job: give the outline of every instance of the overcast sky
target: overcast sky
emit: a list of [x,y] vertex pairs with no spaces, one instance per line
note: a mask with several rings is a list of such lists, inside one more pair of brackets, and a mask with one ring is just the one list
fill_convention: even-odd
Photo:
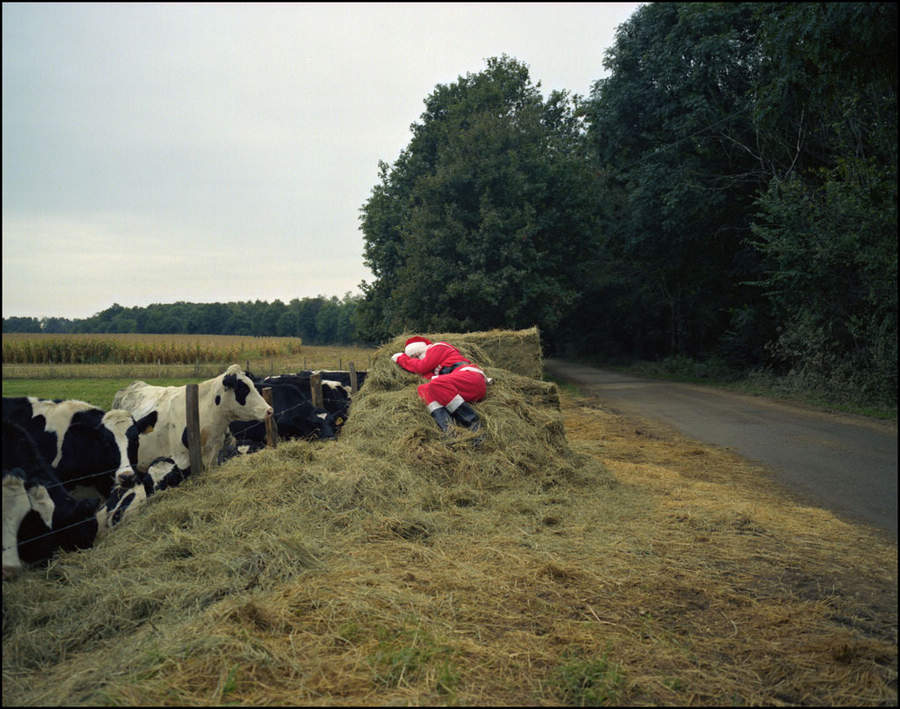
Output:
[[112,305],[143,306],[155,303],[292,299],[358,293],[360,281],[373,279],[364,264],[359,212],[378,180],[378,160],[393,163],[411,139],[410,125],[420,119],[425,99],[437,86],[486,69],[485,59],[506,54],[525,63],[545,95],[557,88],[587,96],[594,81],[605,75],[602,62],[618,27],[640,3],[534,3],[62,4],[2,3],[2,315],[86,318]]

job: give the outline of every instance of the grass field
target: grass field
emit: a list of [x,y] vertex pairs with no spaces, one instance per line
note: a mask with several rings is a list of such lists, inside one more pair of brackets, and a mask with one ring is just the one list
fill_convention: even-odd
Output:
[[[775,486],[770,474],[725,449],[699,444],[658,423],[617,413],[567,387],[561,391],[561,419],[570,446],[585,464],[568,476],[543,476],[538,470],[501,478],[477,465],[493,450],[471,450],[438,440],[410,388],[408,410],[392,413],[383,392],[371,392],[357,402],[370,414],[384,411],[386,430],[394,416],[421,416],[422,423],[397,439],[387,430],[331,443],[290,442],[226,464],[157,497],[141,518],[90,552],[67,555],[4,586],[3,705],[56,705],[631,705],[789,705],[876,706],[897,704],[897,547],[878,533],[804,504]],[[463,465],[456,478],[434,477],[442,461]],[[77,608],[66,608],[72,591],[81,599]]]

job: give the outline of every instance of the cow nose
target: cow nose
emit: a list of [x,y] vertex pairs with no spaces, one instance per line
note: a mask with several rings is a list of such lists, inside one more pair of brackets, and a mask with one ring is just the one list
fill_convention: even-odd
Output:
[[116,474],[116,484],[126,488],[131,487],[135,484],[136,478],[133,470],[129,469],[118,470]]
[[274,411],[272,407],[268,407],[266,412],[266,416],[272,416],[274,413]]

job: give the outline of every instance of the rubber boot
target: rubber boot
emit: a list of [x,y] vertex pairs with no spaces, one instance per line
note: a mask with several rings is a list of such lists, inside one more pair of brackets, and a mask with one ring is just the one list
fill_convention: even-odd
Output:
[[479,430],[480,426],[478,414],[469,404],[464,402],[453,411],[452,415],[456,422],[473,431]]
[[451,416],[445,407],[439,407],[430,412],[441,431],[445,433],[449,432],[452,422]]

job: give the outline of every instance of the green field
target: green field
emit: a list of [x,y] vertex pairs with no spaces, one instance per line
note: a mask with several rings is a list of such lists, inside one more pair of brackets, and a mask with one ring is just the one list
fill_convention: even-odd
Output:
[[[102,409],[110,409],[115,392],[126,387],[135,380],[130,378],[107,378],[75,379],[4,379],[2,383],[2,395],[6,397],[29,396],[45,399],[75,399],[87,402]],[[199,383],[203,379],[164,378],[151,380],[147,382],[159,386],[182,386],[189,383]]]

